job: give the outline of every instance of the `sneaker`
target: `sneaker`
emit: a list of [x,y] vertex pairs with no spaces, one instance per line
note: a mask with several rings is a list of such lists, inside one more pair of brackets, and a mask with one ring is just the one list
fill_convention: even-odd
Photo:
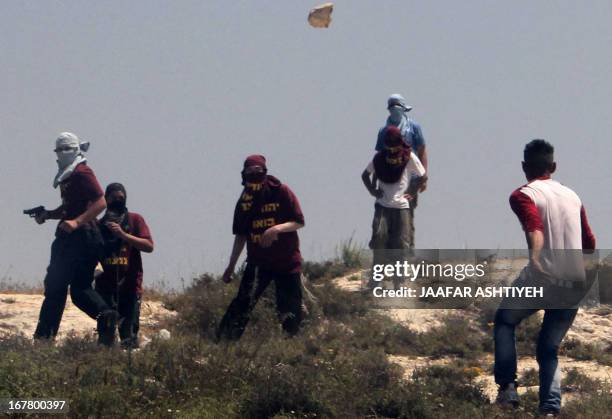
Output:
[[558,417],[559,413],[558,411],[554,410],[549,410],[545,409],[540,411],[540,417],[545,418],[554,418]]
[[503,387],[500,386],[496,400],[496,403],[503,406],[507,406],[515,408],[519,407],[519,396],[517,392],[516,387],[514,383],[510,383]]
[[102,344],[109,347],[114,345],[116,340],[116,332],[117,322],[120,315],[115,310],[109,309],[99,314],[97,321],[98,339],[98,343]]

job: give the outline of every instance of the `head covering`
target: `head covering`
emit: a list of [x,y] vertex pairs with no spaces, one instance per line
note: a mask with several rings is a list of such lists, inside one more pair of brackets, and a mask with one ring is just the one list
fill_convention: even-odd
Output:
[[385,125],[386,128],[393,126],[399,128],[400,131],[405,142],[410,143],[411,141],[412,122],[406,115],[413,107],[406,105],[405,99],[399,94],[391,94],[388,99],[388,109],[390,114],[387,119]]
[[[241,173],[242,177],[242,185],[249,187],[255,192],[262,189],[262,183],[264,183],[267,176],[266,158],[262,155],[250,155],[245,159],[243,167],[244,167]],[[255,166],[259,166],[263,168],[263,173],[246,174],[246,169]]]
[[399,128],[394,126],[390,126],[386,128],[384,136],[384,143],[385,147],[395,147],[400,146],[404,143],[403,139],[402,134]]
[[400,94],[395,93],[389,96],[387,103],[388,103],[387,108],[389,109],[394,106],[398,106],[404,109],[405,113],[411,110],[412,106],[407,105],[406,102],[405,98]]
[[90,143],[81,141],[75,134],[68,132],[62,132],[57,138],[55,142],[55,151],[57,156],[58,170],[53,183],[54,188],[57,188],[57,186],[71,175],[76,167],[87,160],[84,156],[84,153],[89,149]]
[[127,193],[125,187],[120,183],[114,182],[116,183],[111,183],[106,187],[105,192],[105,196],[109,196],[112,192],[118,191],[123,192],[127,199]]
[[264,170],[268,169],[266,167],[266,160],[264,156],[262,155],[249,155],[245,160],[244,164],[244,168],[255,166],[261,166]]
[[[124,242],[114,235],[107,226],[107,222],[113,222],[119,224],[124,231],[130,233],[130,228],[129,223],[128,210],[124,202],[122,207],[118,208],[114,208],[109,204],[105,213],[99,222],[100,230],[103,239],[104,245],[105,258],[118,255]],[[108,184],[105,190],[105,197],[107,197],[115,191],[123,192],[127,200],[127,193],[125,187],[120,183],[115,183]],[[120,266],[115,266],[115,269],[120,269]]]
[[374,170],[379,180],[386,183],[395,183],[400,179],[410,159],[411,148],[403,139],[400,129],[394,126],[388,126],[385,131],[384,143],[385,148],[376,154],[373,160]]

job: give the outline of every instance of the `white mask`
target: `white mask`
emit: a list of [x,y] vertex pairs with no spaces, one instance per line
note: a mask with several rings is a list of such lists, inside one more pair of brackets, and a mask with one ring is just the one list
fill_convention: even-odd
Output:
[[58,168],[63,169],[67,167],[74,162],[79,154],[79,148],[71,148],[66,150],[60,151],[56,151],[57,160]]
[[62,132],[56,140],[55,151],[57,158],[57,162],[59,171],[54,180],[54,188],[63,180],[70,176],[75,167],[86,160],[84,157],[83,152],[89,148],[89,143],[87,142],[82,143],[76,135],[69,132]]

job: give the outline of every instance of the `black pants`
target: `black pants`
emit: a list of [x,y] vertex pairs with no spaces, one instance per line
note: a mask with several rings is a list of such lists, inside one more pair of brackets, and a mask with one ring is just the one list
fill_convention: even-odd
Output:
[[59,232],[51,247],[51,258],[44,281],[45,297],[40,312],[39,319],[35,333],[35,338],[51,338],[57,335],[65,306],[69,286],[72,301],[81,310],[94,319],[102,312],[110,308],[92,287],[93,275],[98,257],[99,243],[92,231],[80,229],[68,234]]
[[137,293],[118,293],[110,292],[106,290],[102,290],[96,287],[96,289],[108,306],[119,312],[119,325],[118,329],[121,342],[123,346],[138,347],[139,320],[140,316],[141,298]]
[[301,273],[277,273],[263,270],[251,265],[247,266],[239,288],[238,294],[230,304],[217,330],[217,339],[238,340],[243,333],[249,320],[250,315],[260,297],[271,282],[275,281],[276,301],[277,311],[284,330],[290,335],[294,335],[298,332],[302,317],[302,302]]

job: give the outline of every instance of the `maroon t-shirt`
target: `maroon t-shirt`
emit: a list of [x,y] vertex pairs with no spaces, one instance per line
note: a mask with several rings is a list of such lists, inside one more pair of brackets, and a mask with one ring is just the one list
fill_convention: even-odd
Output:
[[[141,252],[127,243],[123,243],[117,256],[112,258],[107,258],[101,262],[104,271],[96,280],[96,287],[107,292],[115,292],[117,277],[115,266],[120,266],[120,270],[119,279],[121,283],[119,292],[123,294],[133,294],[142,295],[143,287],[143,268]],[[128,212],[128,216],[129,234],[141,238],[153,241],[149,228],[141,215],[136,213]]]
[[299,247],[299,240],[297,232],[280,233],[277,240],[268,248],[261,247],[260,242],[262,234],[270,227],[279,224],[292,221],[304,224],[304,217],[298,199],[288,186],[283,184],[272,176],[267,176],[267,191],[263,191],[260,196],[246,188],[237,203],[235,210],[233,224],[233,234],[247,236],[247,262],[264,269],[279,273],[293,273],[300,272],[302,259]]
[[60,188],[62,203],[62,209],[63,213],[62,220],[71,220],[81,215],[87,210],[89,203],[97,200],[104,195],[103,191],[98,182],[93,170],[85,163],[77,165],[72,174],[66,179],[60,183]]

